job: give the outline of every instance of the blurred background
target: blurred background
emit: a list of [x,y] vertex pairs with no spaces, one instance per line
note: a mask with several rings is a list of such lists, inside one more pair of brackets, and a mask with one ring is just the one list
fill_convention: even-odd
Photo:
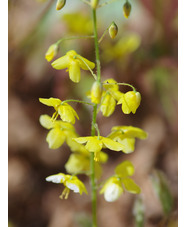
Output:
[[[142,94],[142,102],[135,115],[124,115],[121,110],[121,106],[117,106],[115,111],[111,117],[104,119],[100,113],[97,119],[102,136],[107,136],[114,125],[130,125],[141,128],[148,132],[148,138],[144,140],[137,140],[135,152],[127,155],[120,152],[105,151],[109,154],[109,161],[103,165],[102,181],[113,174],[115,166],[125,160],[130,160],[135,165],[136,171],[133,178],[143,191],[140,196],[124,193],[119,200],[113,203],[107,203],[101,194],[98,199],[98,223],[100,227],[124,227],[133,226],[162,227],[166,226],[173,227],[177,226],[178,170],[177,137],[178,133],[177,122],[177,104],[178,42],[178,19],[177,0],[151,0],[131,1],[132,9],[129,19],[124,18],[122,8],[125,1],[117,1],[98,10],[98,32],[100,37],[113,20],[118,25],[119,31],[117,36],[113,41],[107,34],[100,45],[102,80],[112,77],[119,82],[131,83]],[[79,84],[75,84],[69,80],[68,73],[63,70],[55,71],[45,59],[45,53],[50,45],[62,38],[68,36],[92,34],[91,12],[88,6],[80,1],[67,0],[65,7],[60,11],[56,11],[55,7],[56,1],[45,0],[9,0],[9,133],[9,227],[76,227],[91,226],[91,202],[89,196],[71,193],[67,201],[58,199],[64,186],[46,182],[45,178],[50,175],[65,171],[64,165],[68,159],[70,152],[69,148],[65,145],[56,150],[50,150],[45,140],[48,132],[39,123],[40,114],[53,114],[52,108],[46,107],[38,101],[39,97],[45,98],[56,97],[62,100],[71,98],[87,100],[85,94],[91,87],[93,80],[88,72],[82,72],[82,78]],[[94,44],[92,39],[63,41],[57,57],[64,55],[68,50],[73,49],[78,53],[94,62]],[[90,135],[91,109],[79,104],[72,104],[81,119],[74,125],[81,136]],[[89,192],[89,178],[81,176]],[[121,86],[120,91],[124,92],[129,91],[127,87]]]

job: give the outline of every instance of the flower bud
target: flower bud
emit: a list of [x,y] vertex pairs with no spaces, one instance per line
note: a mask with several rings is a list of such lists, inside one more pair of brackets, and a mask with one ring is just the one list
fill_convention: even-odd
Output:
[[57,55],[58,50],[58,46],[55,42],[55,44],[52,44],[48,49],[45,55],[45,59],[49,62]]
[[118,32],[118,28],[116,24],[113,22],[112,22],[111,26],[109,28],[109,34],[112,39],[114,39]]
[[63,8],[66,3],[66,0],[57,0],[56,6],[56,10],[59,10]]
[[123,13],[126,19],[127,17],[127,20],[129,16],[131,11],[131,4],[127,1],[123,6]]
[[92,87],[91,90],[91,101],[96,104],[99,104],[101,100],[102,90],[101,84],[100,83],[96,81],[97,82],[94,82]]
[[99,2],[99,0],[91,0],[91,7],[94,9],[96,9]]

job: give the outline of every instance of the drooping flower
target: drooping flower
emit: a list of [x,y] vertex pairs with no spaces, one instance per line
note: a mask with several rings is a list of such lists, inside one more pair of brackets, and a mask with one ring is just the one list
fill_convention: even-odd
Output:
[[130,178],[134,173],[134,167],[130,161],[124,161],[115,168],[115,175],[109,178],[105,183],[100,191],[100,194],[104,194],[104,197],[107,202],[113,202],[117,200],[125,190],[131,193],[135,194],[139,194],[141,191],[141,190],[137,184]]
[[39,98],[39,101],[44,104],[48,106],[50,106],[54,107],[55,111],[52,118],[55,120],[55,118],[56,120],[59,114],[61,118],[64,121],[74,124],[75,122],[75,118],[79,119],[79,118],[76,112],[70,105],[66,103],[62,103],[62,101],[60,99],[56,98],[48,98],[50,99],[43,98]]
[[81,75],[80,74],[80,68],[84,70],[89,70],[89,68],[92,69],[96,66],[95,65],[94,63],[79,55],[73,50],[69,51],[68,51],[65,56],[61,57],[53,62],[51,65],[52,65],[52,67],[58,70],[65,69],[66,67],[68,72],[69,70],[69,76],[72,81],[76,83],[78,83],[80,80]]
[[114,112],[116,104],[116,99],[115,94],[118,92],[119,88],[118,84],[117,83],[114,79],[108,79],[103,82],[103,87],[106,91],[105,90],[102,94],[102,98],[101,102],[100,109],[103,115],[103,116],[108,117]]
[[132,113],[135,114],[138,107],[139,107],[141,100],[141,96],[139,92],[131,91],[130,91],[126,93],[121,96],[117,104],[122,104],[122,109],[123,113],[128,114]]
[[124,150],[121,150],[125,153],[130,153],[134,151],[135,147],[135,138],[144,139],[148,138],[147,137],[147,133],[143,130],[139,128],[131,126],[116,126],[111,129],[111,133],[108,136],[108,138],[112,138],[111,139],[120,143],[124,145]]
[[49,146],[49,148],[54,149],[56,149],[63,145],[63,143],[69,139],[70,135],[74,137],[75,131],[75,129],[72,124],[68,123],[69,122],[64,122],[60,120],[53,121],[51,117],[47,115],[41,115],[39,120],[41,125],[45,128],[50,130],[48,134],[47,135],[46,140]]
[[123,189],[122,184],[120,179],[116,177],[112,177],[108,179],[102,188],[100,192],[100,194],[103,194],[104,192],[104,197],[107,202],[113,202],[117,200],[121,195],[123,193]]
[[85,186],[82,181],[79,180],[77,176],[73,176],[61,173],[57,173],[59,174],[52,175],[47,177],[46,180],[46,181],[56,183],[60,183],[64,185],[65,187],[65,188],[60,196],[61,199],[65,198],[66,199],[67,199],[70,192],[70,190],[71,190],[76,193],[80,193],[81,196],[83,192],[87,194],[87,191]]
[[57,54],[58,50],[58,46],[55,42],[55,44],[52,44],[48,49],[45,55],[45,58],[49,63],[52,59],[53,61],[53,59]]

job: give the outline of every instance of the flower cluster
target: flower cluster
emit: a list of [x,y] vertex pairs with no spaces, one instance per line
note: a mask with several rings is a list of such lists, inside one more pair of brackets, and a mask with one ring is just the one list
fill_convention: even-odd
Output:
[[[108,79],[102,82],[99,56],[99,44],[106,33],[104,33],[98,41],[95,10],[108,2],[101,4],[99,0],[92,0],[90,1],[84,1],[92,8],[93,12],[94,36],[89,36],[89,38],[94,38],[95,42],[97,70],[97,74],[94,74],[95,63],[77,54],[75,50],[70,50],[63,56],[53,61],[51,65],[54,69],[59,70],[65,69],[69,74],[69,79],[75,83],[80,82],[81,76],[81,70],[89,71],[95,80],[90,90],[87,95],[91,101],[87,102],[72,99],[63,101],[57,98],[40,98],[39,101],[43,104],[55,108],[52,117],[45,114],[40,116],[40,124],[49,131],[46,137],[46,141],[51,149],[59,149],[65,142],[72,152],[68,160],[65,165],[65,169],[68,174],[60,173],[46,177],[46,181],[64,185],[64,189],[59,198],[67,200],[70,190],[81,195],[88,193],[86,188],[82,181],[76,175],[83,174],[90,177],[91,181],[93,197],[95,197],[98,185],[96,185],[102,174],[102,164],[106,163],[108,159],[108,154],[103,152],[104,149],[120,152],[121,151],[126,154],[135,151],[135,138],[143,139],[147,138],[147,133],[139,128],[128,126],[114,126],[111,130],[110,134],[106,137],[101,135],[99,128],[95,120],[99,110],[103,116],[108,117],[112,115],[117,105],[121,105],[122,112],[125,114],[136,113],[141,101],[141,94],[131,85],[124,83],[118,83],[113,79]],[[130,178],[134,173],[134,167],[130,161],[124,161],[115,168],[115,174],[106,181],[100,190],[100,194],[104,194],[105,201],[111,202],[116,201],[121,195],[125,191],[136,194],[140,193],[140,187]],[[68,103],[72,101],[87,104],[93,106],[93,112],[91,132],[91,136],[86,136],[80,137],[76,131],[74,124],[79,117],[75,109]],[[123,53],[123,46],[127,47],[127,53],[135,50],[139,44],[139,39],[135,39],[131,44],[123,45],[123,40],[106,54],[108,57],[108,62],[114,54],[119,58]],[[48,62],[52,61],[57,55],[61,41],[71,39],[64,37],[48,47],[45,57]],[[113,22],[106,30],[113,40],[118,32],[118,26]],[[124,16],[128,18],[131,11],[131,5],[127,0],[123,7]],[[67,0],[57,0],[55,9],[60,10],[65,6]],[[132,90],[124,93],[119,90],[119,85],[131,86]],[[76,25],[79,19],[77,17]]]

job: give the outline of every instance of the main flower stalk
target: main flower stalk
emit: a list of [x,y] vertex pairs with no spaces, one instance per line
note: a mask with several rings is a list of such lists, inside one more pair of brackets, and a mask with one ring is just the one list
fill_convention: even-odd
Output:
[[[95,168],[94,153],[91,153],[90,163],[91,173],[91,180],[92,202],[92,225],[93,227],[97,227],[97,214],[96,210],[97,202],[97,197],[96,192],[97,192],[96,188],[95,175]],[[98,39],[97,26],[96,9],[92,9],[93,22],[94,32],[95,51],[96,62],[97,72],[97,82],[101,83],[101,69],[100,65],[99,46]],[[95,132],[96,132],[95,126],[97,114],[97,104],[95,104],[93,108],[92,126],[91,131],[91,136],[95,136]]]

